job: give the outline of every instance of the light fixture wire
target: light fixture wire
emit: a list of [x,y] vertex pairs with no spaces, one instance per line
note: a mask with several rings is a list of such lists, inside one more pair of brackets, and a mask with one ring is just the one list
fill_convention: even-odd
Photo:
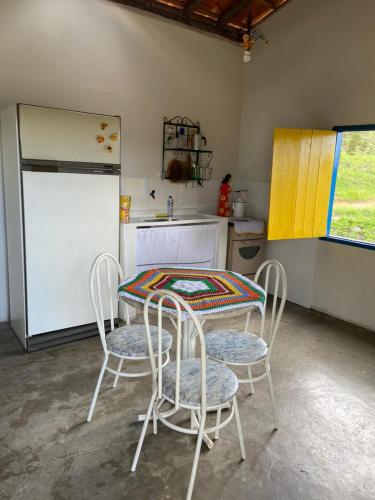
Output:
[[259,39],[265,40],[264,41],[267,46],[268,41],[260,29],[254,29],[252,26],[252,20],[251,9],[252,1],[250,0],[249,11],[247,22],[247,31],[243,35],[242,45],[243,49],[243,62],[247,63],[251,61],[251,51],[256,41]]

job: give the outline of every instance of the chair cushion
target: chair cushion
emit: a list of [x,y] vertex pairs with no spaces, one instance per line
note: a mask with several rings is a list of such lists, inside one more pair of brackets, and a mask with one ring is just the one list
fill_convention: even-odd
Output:
[[[119,355],[134,358],[142,358],[149,357],[149,353],[147,341],[145,325],[141,324],[136,325],[122,326],[112,331],[106,335],[106,339],[108,350]],[[163,353],[169,350],[172,344],[172,336],[168,331],[163,329],[162,332],[162,351]],[[150,326],[152,341],[154,352],[157,352],[158,330],[157,326]]]
[[[207,407],[213,407],[224,403],[232,399],[236,393],[238,388],[238,381],[236,375],[227,367],[222,364],[210,360],[206,360],[206,403]],[[180,374],[180,404],[199,408],[201,404],[200,398],[201,394],[201,358],[189,358],[181,361]],[[162,383],[162,390],[163,394],[169,401],[174,402],[175,398],[176,370],[176,361],[168,364],[163,368]]]
[[231,363],[247,364],[262,360],[267,354],[268,350],[268,346],[264,339],[252,333],[233,330],[217,330],[208,332],[205,336],[207,355],[221,361]]

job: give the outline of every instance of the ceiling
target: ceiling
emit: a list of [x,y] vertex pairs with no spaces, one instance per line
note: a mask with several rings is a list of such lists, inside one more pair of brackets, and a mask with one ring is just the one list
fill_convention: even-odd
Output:
[[249,14],[251,9],[251,24],[253,27],[291,0],[111,0],[117,3],[134,7],[166,17],[201,30],[213,33],[223,37],[237,42],[241,42],[243,33],[247,30]]

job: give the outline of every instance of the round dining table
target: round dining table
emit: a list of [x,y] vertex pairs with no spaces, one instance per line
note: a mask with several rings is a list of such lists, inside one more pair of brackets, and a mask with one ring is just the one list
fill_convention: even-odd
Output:
[[[143,306],[149,294],[158,290],[170,290],[178,294],[188,303],[203,326],[206,320],[235,317],[257,309],[264,315],[265,293],[263,288],[246,277],[231,271],[214,269],[161,267],[146,270],[130,277],[120,284],[118,290],[119,297],[129,304],[137,308]],[[181,309],[181,319],[183,323],[182,351],[181,357],[185,359],[195,357],[195,347],[196,333],[194,323],[187,312]],[[176,328],[177,311],[172,301],[164,300],[162,304],[162,313],[169,318]],[[210,450],[213,446],[213,441],[204,433],[203,440]],[[159,297],[154,297],[149,306],[157,310]],[[191,425],[194,426],[199,416],[192,412]],[[138,421],[143,421],[146,415],[138,415]]]
[[[172,291],[180,295],[191,307],[203,326],[204,322],[209,319],[216,319],[232,317],[242,315],[247,311],[257,309],[264,315],[265,292],[262,287],[248,278],[232,271],[215,269],[163,267],[146,270],[130,277],[120,284],[118,289],[119,297],[131,305],[137,307],[144,305],[147,296],[152,292],[163,289]],[[193,322],[186,311],[182,310],[181,318],[183,323],[182,358],[195,357],[195,342],[196,334]],[[172,301],[164,300],[162,307],[163,315],[169,317],[174,324],[177,316],[177,312]],[[150,303],[151,308],[157,308],[159,298],[155,297]]]

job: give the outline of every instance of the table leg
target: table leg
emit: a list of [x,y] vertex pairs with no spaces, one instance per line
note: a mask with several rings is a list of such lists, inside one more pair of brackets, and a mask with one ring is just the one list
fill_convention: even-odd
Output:
[[189,324],[190,322],[191,321],[187,320],[183,322],[183,329],[182,348],[182,359],[185,359],[189,357],[189,349],[188,345],[189,335]]
[[196,339],[196,330],[193,322],[191,321],[190,329],[189,342],[189,348],[190,348],[189,352],[189,356],[191,357],[195,357]]
[[183,322],[183,328],[182,351],[182,359],[191,358],[189,357],[195,357],[196,333],[194,323],[193,321],[188,319]]
[[[195,337],[194,324],[192,320],[183,320],[182,341],[182,353],[181,358],[184,359],[194,356],[195,350]],[[141,422],[145,420],[145,414],[140,414],[137,418],[138,422]]]
[[[203,441],[209,449],[213,449],[214,443],[205,432],[203,435]],[[191,417],[191,428],[197,427],[195,428],[199,428],[199,423],[194,410],[192,410]],[[145,419],[146,415],[141,413],[138,417],[137,421],[142,423]],[[152,423],[152,421],[150,418],[150,423]],[[158,420],[157,416],[156,419]]]

